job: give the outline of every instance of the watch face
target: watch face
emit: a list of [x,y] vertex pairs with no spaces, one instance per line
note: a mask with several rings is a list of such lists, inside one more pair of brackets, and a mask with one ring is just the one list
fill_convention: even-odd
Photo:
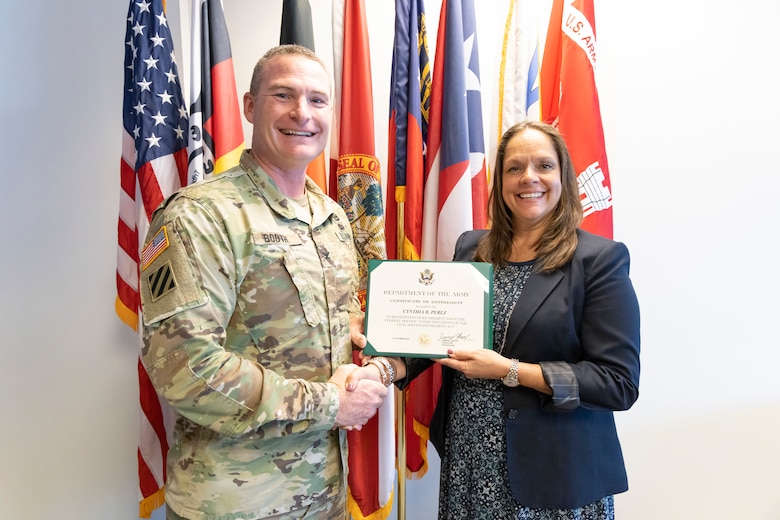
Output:
[[502,380],[503,384],[509,387],[515,387],[519,386],[519,383],[516,377],[515,378],[511,378],[508,376],[503,379]]
[[518,374],[518,370],[519,360],[513,359],[510,365],[510,369],[506,376],[502,380],[503,384],[509,387],[515,387],[519,386]]

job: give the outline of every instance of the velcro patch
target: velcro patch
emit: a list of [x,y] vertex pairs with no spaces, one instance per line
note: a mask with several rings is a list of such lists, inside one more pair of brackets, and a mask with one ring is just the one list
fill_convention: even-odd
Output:
[[144,248],[141,255],[141,270],[145,270],[153,260],[168,247],[169,243],[167,231],[167,226],[162,226],[158,232]]
[[176,281],[170,261],[160,266],[158,269],[148,275],[148,286],[152,302],[156,301],[176,288]]
[[160,236],[159,230],[150,236],[160,237],[160,241],[169,243],[165,249],[160,251],[141,274],[140,290],[144,326],[156,323],[177,313],[202,305],[209,300],[200,282],[199,270],[198,256],[194,249],[188,248],[184,243],[191,244],[191,239],[177,218],[163,225],[153,224],[151,228],[166,231]]

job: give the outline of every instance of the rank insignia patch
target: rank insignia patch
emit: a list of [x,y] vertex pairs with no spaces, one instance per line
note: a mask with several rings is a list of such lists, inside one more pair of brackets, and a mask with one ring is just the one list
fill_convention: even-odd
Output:
[[141,269],[143,270],[168,247],[169,243],[167,233],[167,226],[163,226],[159,231],[144,248],[141,254]]
[[176,283],[172,267],[170,262],[166,262],[155,271],[148,275],[148,286],[152,302],[156,301],[176,288]]

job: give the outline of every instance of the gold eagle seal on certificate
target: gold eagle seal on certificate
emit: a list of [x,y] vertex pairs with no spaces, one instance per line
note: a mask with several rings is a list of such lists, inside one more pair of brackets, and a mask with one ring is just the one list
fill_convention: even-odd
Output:
[[431,341],[429,336],[425,334],[421,334],[418,338],[418,344],[422,346],[429,346]]
[[419,282],[424,285],[430,285],[433,283],[434,273],[430,269],[426,269],[420,272]]

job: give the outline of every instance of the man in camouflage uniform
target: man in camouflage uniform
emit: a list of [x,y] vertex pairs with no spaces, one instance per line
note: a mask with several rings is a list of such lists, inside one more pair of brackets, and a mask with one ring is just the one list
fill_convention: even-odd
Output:
[[374,414],[388,390],[381,384],[367,379],[347,393],[343,381],[352,370],[350,324],[356,336],[361,315],[357,296],[356,254],[349,222],[342,209],[305,176],[306,167],[325,147],[331,122],[330,78],[321,60],[305,48],[283,45],[271,50],[256,64],[249,93],[244,95],[244,114],[254,126],[251,149],[243,152],[239,166],[176,193],[154,213],[141,261],[141,288],[144,331],[142,358],[155,388],[178,412],[173,441],[168,454],[166,497],[168,518],[242,520],[265,518],[345,518],[346,428],[362,426]]

